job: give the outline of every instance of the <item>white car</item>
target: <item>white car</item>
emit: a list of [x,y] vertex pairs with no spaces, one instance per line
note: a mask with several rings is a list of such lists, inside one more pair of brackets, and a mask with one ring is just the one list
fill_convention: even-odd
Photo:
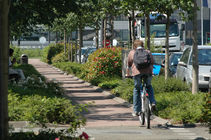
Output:
[[[209,87],[209,82],[211,75],[211,46],[198,46],[198,55],[199,73],[199,88],[202,89],[208,89]],[[176,75],[177,78],[179,78],[188,83],[192,83],[193,76],[192,75],[192,47],[189,47],[184,50],[184,51],[177,66]]]

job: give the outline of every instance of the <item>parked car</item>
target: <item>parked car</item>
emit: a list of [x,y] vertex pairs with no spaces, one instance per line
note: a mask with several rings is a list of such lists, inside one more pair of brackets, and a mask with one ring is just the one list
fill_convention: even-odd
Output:
[[[86,47],[82,47],[81,50],[81,62],[84,63],[85,61],[85,57],[87,52],[90,52],[88,50],[96,49],[95,50],[97,49],[93,46],[84,46]],[[79,49],[77,52],[77,62],[79,62]]]
[[83,60],[81,61],[86,62],[87,62],[89,55],[93,53],[93,52],[97,50],[96,48],[92,47],[93,48],[88,48],[86,52],[84,54]]
[[[198,55],[199,73],[199,88],[202,89],[208,89],[209,85],[209,82],[211,74],[211,46],[198,46]],[[188,83],[192,83],[192,54],[192,47],[188,47],[190,48],[186,48],[183,53],[178,64],[176,72],[176,77],[179,78]]]
[[175,76],[177,67],[179,60],[182,55],[183,52],[173,52],[170,54],[169,61],[169,71],[171,76]]
[[161,66],[164,59],[165,61],[165,53],[152,53],[153,58],[154,62],[153,69],[153,74],[155,75],[159,75],[161,68]]

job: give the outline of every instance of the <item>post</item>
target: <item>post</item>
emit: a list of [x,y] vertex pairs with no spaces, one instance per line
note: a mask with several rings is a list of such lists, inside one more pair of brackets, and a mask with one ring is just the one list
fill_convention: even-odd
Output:
[[201,45],[204,45],[203,38],[203,0],[201,0]]

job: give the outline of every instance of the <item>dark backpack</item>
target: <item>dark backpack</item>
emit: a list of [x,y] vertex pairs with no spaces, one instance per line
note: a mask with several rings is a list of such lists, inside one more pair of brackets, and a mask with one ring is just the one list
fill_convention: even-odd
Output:
[[140,49],[136,49],[134,56],[133,61],[137,69],[139,70],[149,67],[151,63],[151,58],[150,53],[146,50],[142,48]]

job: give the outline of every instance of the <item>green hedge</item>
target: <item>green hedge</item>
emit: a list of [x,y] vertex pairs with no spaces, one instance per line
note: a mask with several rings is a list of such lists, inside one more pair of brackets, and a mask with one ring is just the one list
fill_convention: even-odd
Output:
[[202,115],[203,106],[205,103],[204,101],[205,93],[201,93],[195,94],[194,95],[190,92],[164,92],[166,93],[161,93],[156,95],[157,105],[158,110],[157,115],[163,118],[171,119],[175,122],[184,123],[191,123],[201,122],[205,121],[201,119],[203,114]]
[[58,44],[51,44],[43,49],[42,61],[48,63],[48,64],[52,64],[52,58],[63,51],[64,51],[64,44],[60,44],[62,43]]
[[69,127],[70,132],[75,132],[77,128],[78,128],[85,124],[86,121],[81,112],[86,111],[87,104],[74,106],[69,99],[67,99],[62,96],[64,93],[63,88],[61,88],[59,83],[55,83],[54,81],[47,81],[42,77],[38,77],[41,75],[30,65],[26,65],[18,66],[16,67],[22,68],[24,72],[30,70],[25,74],[27,77],[25,81],[21,81],[18,83],[10,82],[8,87],[9,91],[8,99],[9,113],[9,121],[29,121],[32,123],[41,124],[39,125],[45,126],[46,123],[50,123],[69,124],[70,128]]

